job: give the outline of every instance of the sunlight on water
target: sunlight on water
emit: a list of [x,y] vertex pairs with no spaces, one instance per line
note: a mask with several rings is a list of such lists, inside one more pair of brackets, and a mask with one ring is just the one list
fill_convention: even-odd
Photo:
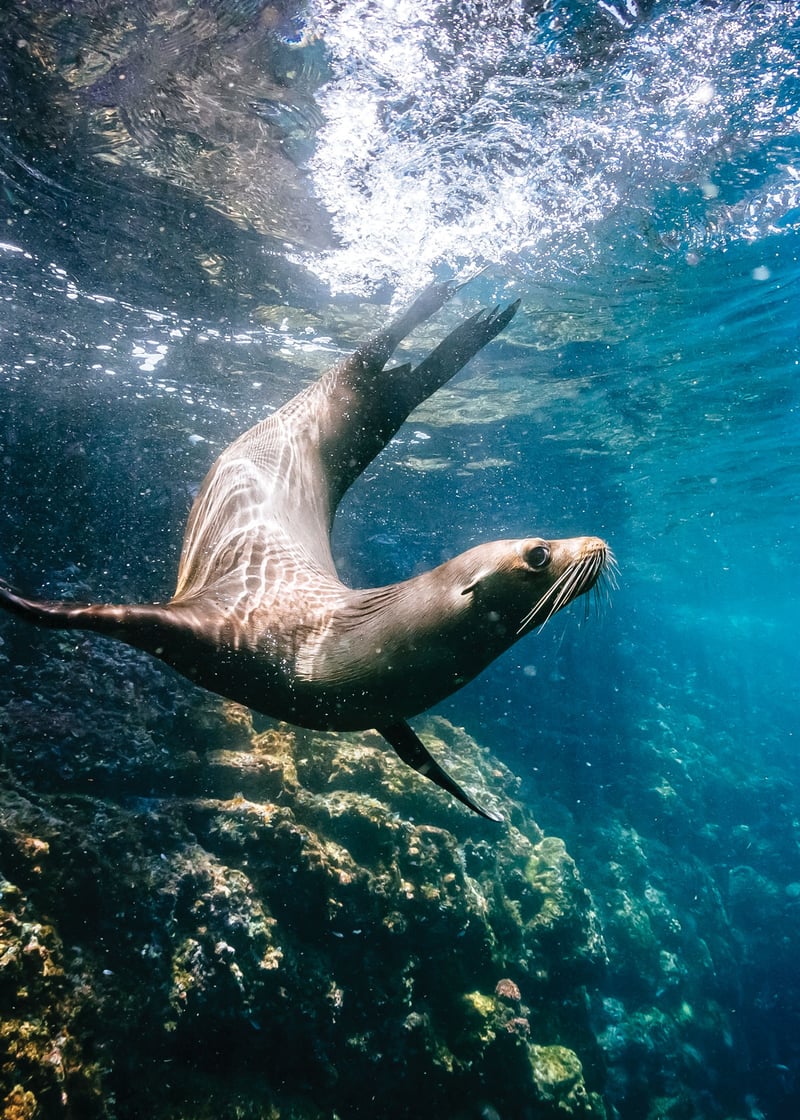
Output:
[[[626,243],[632,266],[667,254],[699,255],[710,248],[800,225],[800,161],[793,147],[798,123],[791,89],[797,84],[800,16],[794,3],[744,3],[734,10],[701,6],[665,11],[639,23],[606,4],[590,8],[593,22],[578,32],[558,25],[558,12],[529,16],[521,4],[499,4],[471,22],[442,22],[441,5],[365,0],[345,6],[319,3],[317,21],[331,59],[332,78],[318,95],[325,120],[311,168],[317,192],[331,213],[342,247],[305,260],[335,290],[367,291],[384,281],[406,293],[421,286],[441,264],[464,276],[487,263],[501,265],[505,275],[552,281],[585,269],[602,256],[607,240]],[[666,192],[668,204],[653,221],[654,200]]]

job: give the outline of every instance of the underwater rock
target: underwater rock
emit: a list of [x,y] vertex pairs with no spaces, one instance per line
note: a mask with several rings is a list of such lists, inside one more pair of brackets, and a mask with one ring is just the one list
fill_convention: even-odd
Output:
[[[26,636],[5,628],[8,671],[0,682],[0,870],[5,877],[0,902],[0,1117],[225,1120],[241,1115],[301,1120],[420,1116],[420,1084],[426,1113],[459,1120],[614,1116],[622,1120],[739,1115],[748,1083],[769,1084],[787,1100],[792,1082],[770,1055],[792,1056],[772,1025],[800,999],[791,980],[800,915],[797,867],[781,858],[795,834],[786,788],[759,775],[748,788],[731,744],[729,772],[711,769],[700,728],[678,750],[675,734],[646,723],[622,807],[584,801],[579,819],[543,800],[539,808],[560,836],[544,833],[518,802],[519,779],[463,732],[440,718],[419,726],[429,746],[461,783],[505,815],[506,825],[478,820],[399,761],[375,734],[321,734],[254,722],[249,711],[193,690],[136,653],[101,642],[37,638],[26,663]],[[713,773],[733,811],[725,820],[704,805],[701,771]],[[677,820],[686,845],[668,843]]]
[[[7,878],[3,899],[1,1100],[11,1116],[186,1117],[271,1116],[298,1120],[373,1115],[389,1118],[419,1116],[419,1085],[425,1085],[427,1113],[469,1120],[483,1101],[505,1120],[528,1117],[604,1117],[599,1051],[590,1028],[586,986],[601,977],[607,956],[593,904],[562,841],[543,834],[514,798],[519,780],[460,730],[436,718],[421,729],[432,749],[458,779],[507,816],[504,826],[477,819],[387,751],[379,736],[319,734],[273,725],[258,731],[245,710],[175,684],[173,694],[156,691],[130,705],[129,676],[147,670],[123,657],[104,677],[100,694],[50,690],[50,703],[7,697],[0,726],[6,770],[0,796],[0,867]],[[34,672],[59,678],[64,671],[57,657]]]
[[536,1084],[542,1102],[553,1105],[567,1115],[578,1115],[591,1114],[589,1100],[583,1078],[582,1066],[575,1053],[563,1046],[531,1046],[530,1058]]
[[[91,1118],[102,1115],[99,1070],[90,1057],[91,1042],[81,1037],[80,1017],[87,997],[86,979],[76,959],[69,970],[62,942],[53,926],[34,908],[22,890],[0,874],[0,1058],[0,1115],[5,1120],[36,1120],[41,1116],[72,1115]],[[46,874],[42,857],[48,855],[46,844],[25,834],[16,836],[19,857],[35,876]],[[8,838],[4,828],[3,843]]]

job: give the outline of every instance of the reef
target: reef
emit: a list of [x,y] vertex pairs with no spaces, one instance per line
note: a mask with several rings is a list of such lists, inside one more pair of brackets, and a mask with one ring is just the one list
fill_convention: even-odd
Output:
[[467,735],[440,718],[422,727],[432,747],[456,776],[507,815],[503,826],[480,820],[400,762],[377,735],[325,735],[273,725],[256,730],[246,710],[185,688],[140,655],[97,641],[52,640],[39,673],[48,675],[48,696],[7,698],[0,722],[4,762],[0,800],[0,1096],[2,1117],[307,1118],[402,1117],[426,1114],[453,1117],[603,1117],[601,1052],[590,1025],[590,995],[605,969],[606,951],[592,899],[561,839],[543,834],[516,799],[518,780]]
[[[684,700],[683,734],[657,709],[614,745],[582,788],[578,768],[545,774],[549,796],[544,798],[459,728],[439,717],[417,722],[429,746],[461,783],[506,816],[502,826],[479,819],[399,761],[377,734],[334,735],[254,722],[250,712],[195,689],[135,651],[90,637],[40,634],[6,622],[0,701],[0,1111],[1,1120],[180,1120],[337,1120],[439,1116],[454,1120],[685,1120],[736,1120],[773,1101],[775,1117],[794,1094],[796,986],[792,953],[800,919],[798,871],[784,856],[797,841],[793,793],[768,759],[753,773],[728,731],[712,733],[699,701]],[[626,772],[620,789],[606,781],[609,766]]]

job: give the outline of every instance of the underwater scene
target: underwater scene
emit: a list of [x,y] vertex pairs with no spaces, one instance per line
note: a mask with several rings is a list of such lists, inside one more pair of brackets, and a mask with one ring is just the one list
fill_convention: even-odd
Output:
[[786,0],[196,0],[0,0],[0,930],[0,1119],[18,1120],[795,1120],[800,1106],[800,4]]

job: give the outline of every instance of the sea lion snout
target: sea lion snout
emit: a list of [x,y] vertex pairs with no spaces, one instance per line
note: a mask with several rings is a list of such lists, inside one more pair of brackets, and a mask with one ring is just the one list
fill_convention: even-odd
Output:
[[545,623],[558,611],[579,596],[592,589],[606,570],[614,571],[614,557],[608,545],[602,538],[590,536],[548,541],[534,539],[522,542],[520,551],[523,562],[529,572],[538,597],[525,614],[518,631],[518,635]]
[[599,537],[586,536],[546,542],[550,547],[552,563],[562,569],[570,565],[589,563],[598,564],[598,575],[606,563],[611,553],[608,543]]
[[507,631],[511,641],[515,641],[522,633],[542,624],[577,597],[592,588],[603,573],[614,565],[613,555],[607,543],[600,538],[587,536],[558,540],[531,538],[491,542],[476,547],[439,568],[449,584],[457,586],[459,596],[467,600],[467,610],[485,614],[498,630]]

